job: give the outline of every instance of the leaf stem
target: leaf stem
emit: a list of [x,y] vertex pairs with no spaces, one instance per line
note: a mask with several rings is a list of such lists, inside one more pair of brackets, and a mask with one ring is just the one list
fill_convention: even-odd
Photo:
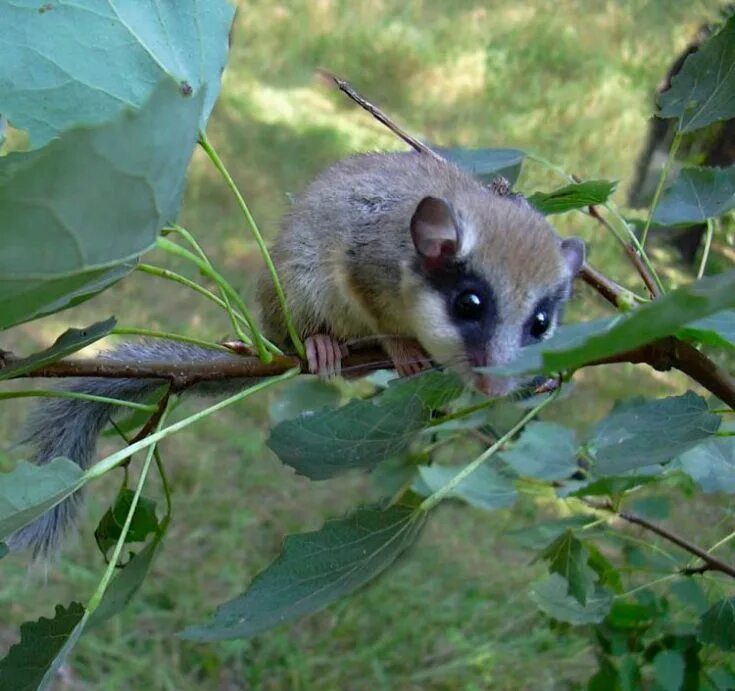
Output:
[[705,242],[699,268],[697,274],[697,280],[701,279],[704,275],[711,248],[711,245],[715,228],[715,219],[711,218],[707,218],[707,227],[705,237]]
[[266,244],[254,219],[244,199],[232,177],[207,137],[205,132],[201,131],[199,137],[199,143],[223,178],[233,194],[250,228],[271,277],[284,317],[290,338],[300,358],[305,358],[305,351],[299,335],[293,323],[286,301],[286,297],[276,270],[269,253]]
[[[174,224],[164,230],[178,234],[191,246],[198,255],[210,268],[214,268],[211,261],[202,247],[195,238],[192,233],[177,224]],[[219,291],[226,310],[230,318],[231,323],[237,337],[242,341],[248,342],[249,340],[246,334],[242,330],[236,317],[226,290],[222,285],[218,284]]]
[[147,404],[137,403],[125,400],[84,393],[71,391],[57,390],[23,390],[25,391],[4,392],[0,392],[0,400],[35,397],[56,398],[73,399],[105,404],[115,405],[145,412],[155,412],[157,406]]
[[[136,270],[167,280],[173,281],[186,286],[226,310],[228,304],[222,299],[210,291],[199,284],[177,273],[167,269],[153,265],[142,263],[136,266]],[[232,313],[241,324],[247,325],[247,322],[242,314],[233,309]],[[252,344],[252,339],[247,336],[241,339],[248,345]]]
[[299,370],[295,368],[280,375],[259,382],[255,385],[237,393],[209,407],[152,434],[100,460],[83,474],[83,483],[100,477],[114,468],[139,451],[148,447],[162,439],[212,414],[280,382],[291,378],[299,374]]
[[655,191],[641,238],[640,243],[642,248],[644,248],[655,211],[668,178],[673,160],[677,152],[682,139],[682,132],[677,130],[672,141],[665,164],[663,168]]
[[[612,201],[608,200],[602,206],[612,214],[621,225],[638,253],[641,260],[650,273],[661,294],[665,293],[664,287],[642,245],[639,241],[635,233]],[[527,152],[525,157],[548,168],[566,180],[573,183],[578,181],[575,177],[539,154]],[[625,242],[612,225],[607,222],[599,214],[589,213],[603,224],[625,248]]]
[[445,498],[471,474],[492,456],[544,408],[557,398],[561,388],[558,388],[521,418],[512,428],[481,454],[461,470],[441,488],[422,501],[418,508],[419,511],[427,512]]
[[[138,504],[156,448],[155,440],[150,446],[146,455],[137,485],[131,501],[128,512],[113,553],[103,577],[88,603],[85,614],[91,615],[98,607],[111,580],[116,567],[132,522],[133,516]],[[161,416],[158,425],[158,432],[160,432],[166,417],[167,409]]]
[[166,506],[166,515],[163,520],[166,524],[170,521],[172,514],[172,500],[171,489],[165,469],[158,447],[154,447],[154,456],[157,468],[162,484]]
[[157,247],[169,253],[181,257],[193,263],[206,275],[216,282],[219,286],[225,290],[229,297],[237,306],[244,317],[252,334],[255,347],[262,362],[269,363],[272,359],[272,352],[279,352],[277,348],[265,340],[258,328],[252,315],[239,295],[219,272],[193,253],[165,238],[159,237],[157,241]]
[[441,425],[447,422],[466,417],[476,412],[493,406],[497,404],[499,399],[495,398],[491,398],[465,407],[459,410],[435,419],[429,424],[429,428]]

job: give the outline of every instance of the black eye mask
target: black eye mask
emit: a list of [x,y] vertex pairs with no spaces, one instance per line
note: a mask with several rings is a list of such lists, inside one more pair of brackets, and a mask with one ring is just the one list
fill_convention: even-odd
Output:
[[536,343],[543,339],[556,322],[560,319],[563,305],[569,295],[570,285],[564,284],[537,302],[528,318],[524,324],[521,337],[521,347]]
[[498,313],[497,304],[493,290],[487,281],[468,270],[463,262],[449,263],[428,272],[418,261],[414,268],[436,292],[444,296],[448,317],[461,335],[467,355],[474,366],[485,366],[487,345],[491,340],[497,323]]

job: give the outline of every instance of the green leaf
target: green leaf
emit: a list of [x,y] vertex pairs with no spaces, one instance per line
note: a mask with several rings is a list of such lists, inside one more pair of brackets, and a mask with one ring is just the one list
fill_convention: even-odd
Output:
[[[129,489],[123,488],[119,493],[113,506],[104,514],[97,527],[94,534],[97,544],[103,555],[107,555],[108,550],[117,543],[131,506],[135,492]],[[125,539],[125,543],[144,542],[148,535],[157,533],[159,529],[159,524],[156,514],[154,501],[141,496],[134,512],[128,532]]]
[[[453,498],[460,499],[477,508],[492,510],[508,507],[514,504],[518,496],[514,483],[508,478],[503,476],[494,469],[487,466],[481,466],[473,472],[452,491],[449,496]],[[436,465],[420,466],[419,470],[421,481],[425,487],[416,487],[413,489],[426,496],[439,490],[452,480],[462,467]],[[421,489],[429,490],[421,493]]]
[[188,628],[180,634],[183,638],[204,641],[249,637],[278,625],[318,611],[338,599],[353,592],[380,574],[414,541],[423,523],[424,515],[408,507],[394,506],[386,510],[360,509],[344,519],[329,521],[318,531],[286,537],[281,555],[255,578],[246,592],[219,607],[210,623]]
[[735,687],[735,674],[732,670],[721,667],[715,668],[709,667],[707,670],[707,677],[715,684],[718,691],[732,691]]
[[[536,550],[545,547],[568,529],[581,529],[594,522],[595,518],[588,515],[580,515],[545,521],[532,526],[509,531],[508,536],[523,547]],[[585,536],[590,537],[598,534],[591,531],[585,531]]]
[[[131,260],[152,246],[161,227],[176,217],[183,193],[186,171],[197,137],[198,116],[205,93],[183,95],[176,83],[169,79],[160,83],[141,110],[123,113],[118,119],[98,127],[69,130],[43,148],[27,153],[12,153],[0,159],[0,242],[4,250],[0,254],[0,303],[13,302],[13,318],[3,317],[5,325],[26,320],[40,311],[47,314],[49,303],[68,305],[90,290],[89,283],[110,279],[99,272]],[[58,296],[60,286],[71,293]]]
[[447,148],[432,146],[431,148],[439,155],[454,163],[459,167],[474,175],[484,182],[490,182],[495,176],[504,176],[512,185],[517,181],[525,155],[523,151],[515,149],[495,148],[472,149],[456,148]]
[[586,605],[588,594],[594,589],[594,584],[592,572],[587,565],[588,554],[582,542],[576,538],[572,530],[566,530],[540,554],[540,558],[548,561],[550,573],[559,575],[567,581],[568,591],[582,606]]
[[562,327],[548,341],[524,348],[514,362],[507,366],[488,369],[491,373],[514,375],[543,371],[552,372],[577,368],[591,361],[615,355],[675,333],[681,328],[696,320],[735,306],[735,269],[724,273],[708,277],[671,291],[661,298],[646,304],[628,314]]
[[686,167],[682,169],[673,185],[667,189],[656,209],[653,219],[654,223],[667,226],[705,222],[710,218],[718,217],[735,207],[735,165],[728,168]]
[[83,483],[83,472],[77,464],[65,458],[55,458],[48,465],[38,466],[21,461],[13,471],[0,474],[0,540],[4,540],[16,531],[40,516],[81,487]]
[[612,605],[608,614],[608,623],[613,627],[617,629],[635,629],[648,628],[657,615],[655,607],[635,602],[628,602],[619,600],[615,600]]
[[66,608],[57,604],[54,619],[41,618],[36,622],[27,622],[21,625],[21,641],[11,647],[6,657],[0,660],[0,688],[16,691],[34,691],[47,688],[53,681],[68,652],[78,639],[82,631],[81,623],[85,610],[81,604],[74,602]]
[[564,213],[571,210],[583,208],[604,203],[616,189],[618,181],[600,180],[589,180],[582,182],[569,184],[547,193],[537,192],[528,197],[528,201],[542,214],[547,215]]
[[690,576],[685,576],[673,582],[670,586],[671,593],[679,599],[683,606],[693,608],[697,614],[702,615],[708,608],[708,602],[703,588],[700,582],[701,578],[696,580]]
[[708,440],[683,454],[678,458],[676,464],[698,484],[705,493],[718,492],[735,493],[735,437],[722,437]]
[[670,88],[660,95],[658,116],[664,118],[679,118],[678,128],[682,133],[691,132],[706,126],[714,122],[735,117],[735,15],[732,15],[720,31],[686,59],[680,71],[672,79]]
[[0,543],[0,560],[9,554],[9,550],[6,544],[1,542]]
[[312,412],[325,407],[334,407],[338,405],[341,397],[340,390],[332,382],[316,377],[309,377],[303,376],[288,382],[274,397],[269,407],[269,415],[272,426],[307,412]]
[[581,625],[602,622],[610,608],[612,601],[612,595],[602,588],[597,586],[592,594],[588,595],[586,604],[582,606],[576,598],[569,594],[567,581],[558,574],[552,574],[546,578],[534,584],[531,591],[531,597],[539,608],[549,616],[557,620],[576,625]]
[[84,348],[109,334],[117,322],[113,317],[103,322],[98,322],[84,329],[69,329],[59,336],[51,347],[45,350],[18,361],[7,367],[0,369],[0,380],[6,379],[26,373],[54,362]]
[[167,76],[181,90],[203,94],[195,122],[196,128],[204,129],[218,93],[228,48],[228,35],[234,12],[234,4],[221,0],[179,0],[175,3],[116,3],[111,0],[59,1],[42,6],[36,2],[0,3],[0,110],[18,128],[28,131],[34,147],[40,147],[78,125],[95,126],[111,121],[128,110],[143,108],[162,78]]
[[634,476],[608,476],[595,480],[575,491],[571,493],[571,496],[612,496],[621,494],[635,488],[657,481],[659,478],[655,476],[632,475]]
[[578,446],[573,431],[561,425],[547,422],[531,422],[525,428],[512,448],[500,454],[501,458],[519,474],[546,480],[557,480],[567,478],[578,470],[577,458]]
[[149,543],[126,564],[110,583],[99,605],[90,617],[87,628],[91,628],[101,625],[116,615],[128,605],[140,588],[146,577],[161,544],[160,536]]
[[725,310],[691,323],[681,329],[679,333],[681,337],[695,340],[707,345],[722,347],[735,348],[735,310]]
[[420,376],[394,382],[384,391],[368,400],[354,400],[339,409],[327,408],[280,423],[272,431],[267,444],[283,462],[313,480],[325,479],[352,469],[368,470],[406,448],[417,432],[429,423],[432,410],[439,408],[458,396],[464,390],[461,381],[452,373],[430,372]]
[[633,513],[643,518],[657,520],[664,520],[668,518],[671,512],[671,503],[669,497],[665,496],[657,496],[655,495],[646,497],[633,501],[631,506]]
[[719,416],[709,412],[707,401],[690,391],[681,396],[652,400],[639,400],[620,406],[598,424],[589,443],[589,452],[595,461],[593,472],[599,476],[616,475],[638,467],[654,465],[666,462],[710,437],[718,430],[721,420]]
[[615,592],[620,593],[623,589],[621,576],[619,571],[601,551],[592,542],[586,542],[585,547],[588,553],[587,565],[597,574],[600,585],[609,587]]
[[730,651],[735,650],[735,596],[721,600],[714,605],[701,617],[699,635],[701,641],[715,645],[723,650]]
[[0,280],[0,330],[18,324],[45,316],[77,305],[93,297],[128,275],[135,267],[135,262],[127,262],[108,269],[102,269],[54,279],[25,279],[19,282]]

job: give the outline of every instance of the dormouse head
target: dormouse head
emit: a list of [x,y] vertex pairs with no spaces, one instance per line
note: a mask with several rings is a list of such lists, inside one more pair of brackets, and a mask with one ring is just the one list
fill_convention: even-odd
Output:
[[570,296],[572,281],[584,261],[585,251],[583,242],[576,238],[560,239],[542,215],[524,203],[484,191],[479,194],[457,195],[451,200],[428,196],[419,202],[409,223],[415,255],[403,269],[402,293],[414,321],[412,327],[422,345],[436,361],[457,371],[480,390],[494,396],[509,394],[521,382],[474,373],[474,368],[507,364],[515,358],[521,348],[548,338],[556,327],[563,306]]

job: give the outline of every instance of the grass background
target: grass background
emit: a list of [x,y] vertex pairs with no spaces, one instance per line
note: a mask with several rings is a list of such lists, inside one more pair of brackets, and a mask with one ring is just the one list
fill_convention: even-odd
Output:
[[[352,477],[314,485],[281,466],[263,443],[270,419],[264,398],[245,403],[166,442],[161,448],[174,486],[174,519],[166,546],[140,594],[122,616],[82,640],[59,687],[78,689],[563,689],[587,678],[595,664],[586,640],[572,633],[551,630],[528,596],[529,583],[544,570],[505,533],[534,519],[533,502],[490,514],[449,504],[437,511],[415,549],[375,585],[315,616],[250,640],[200,646],[178,640],[171,634],[208,616],[219,603],[242,591],[247,582],[278,553],[283,534],[317,528],[326,517],[338,516],[371,494],[365,479]],[[231,57],[208,133],[241,188],[265,234],[272,235],[292,193],[297,193],[320,168],[354,151],[400,148],[400,143],[345,98],[317,84],[313,71],[321,66],[342,75],[416,136],[441,145],[515,147],[536,152],[582,177],[607,177],[622,180],[616,199],[621,205],[652,106],[652,89],[702,21],[715,15],[719,2],[662,0],[490,2],[370,0],[358,3],[332,0],[277,2],[258,0],[243,5],[236,20]],[[61,330],[116,314],[120,323],[218,339],[228,334],[227,319],[192,294],[147,276],[135,275],[82,307],[3,333],[3,347],[27,353],[49,343]],[[95,485],[80,538],[48,569],[31,568],[20,557],[2,560],[0,652],[16,640],[19,623],[53,613],[53,604],[88,598],[103,568],[91,534],[120,482],[115,476]],[[195,153],[181,223],[197,234],[214,260],[246,297],[262,263],[230,196],[202,152]],[[682,392],[684,380],[629,366],[580,372],[575,393],[550,412],[583,430],[622,396]],[[591,261],[624,282],[633,278],[614,243],[584,217],[569,215],[556,223],[561,232],[579,234],[589,242]],[[10,446],[27,406],[5,402],[0,420],[1,464],[9,469],[19,453]],[[687,536],[705,539],[717,508],[703,503],[688,505]],[[550,172],[527,163],[519,186],[526,192],[559,184]],[[604,308],[581,286],[571,309],[571,319],[592,316]],[[145,260],[171,266],[166,257],[151,254]]]

